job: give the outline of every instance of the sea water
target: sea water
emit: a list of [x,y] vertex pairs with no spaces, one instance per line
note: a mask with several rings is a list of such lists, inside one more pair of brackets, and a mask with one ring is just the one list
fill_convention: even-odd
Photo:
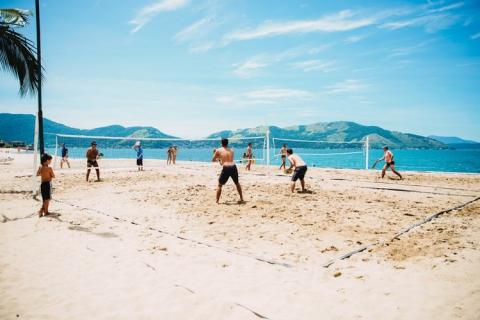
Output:
[[[396,169],[400,171],[424,171],[449,172],[480,173],[480,149],[450,149],[446,150],[393,150]],[[361,169],[365,169],[365,154],[359,149],[308,149],[300,148],[293,150],[303,157],[308,166],[317,167]],[[177,161],[191,161],[210,162],[213,154],[213,149],[207,148],[184,149],[180,148],[177,153]],[[105,159],[132,159],[132,163],[136,158],[136,153],[132,148],[104,149],[98,148]],[[148,166],[148,159],[167,159],[167,149],[151,149],[145,148],[144,153],[145,165]],[[367,166],[371,167],[375,160],[383,156],[383,151],[379,149],[370,149],[369,154],[369,162]],[[86,148],[69,148],[69,157],[74,158],[85,158]],[[278,154],[279,150],[270,150],[270,164],[280,166],[281,160]],[[254,154],[258,164],[265,164],[265,152],[261,150],[254,150]],[[237,150],[235,158],[239,161],[244,150]],[[382,168],[384,161],[377,163],[377,168]],[[47,152],[54,153],[54,149],[48,149]]]

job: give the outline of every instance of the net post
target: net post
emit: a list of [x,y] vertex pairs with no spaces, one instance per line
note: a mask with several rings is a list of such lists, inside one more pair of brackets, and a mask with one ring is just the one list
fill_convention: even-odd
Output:
[[56,168],[57,159],[58,147],[58,136],[56,133],[55,138],[55,145],[54,162],[53,167]]
[[368,170],[369,168],[369,136],[367,135],[365,139],[365,169]]
[[270,166],[270,131],[268,126],[267,125],[266,136],[266,165],[268,169]]
[[37,195],[38,191],[38,187],[37,182],[36,173],[38,165],[38,133],[39,129],[38,112],[35,117],[35,128],[34,132],[33,163],[32,186],[32,195],[34,199]]

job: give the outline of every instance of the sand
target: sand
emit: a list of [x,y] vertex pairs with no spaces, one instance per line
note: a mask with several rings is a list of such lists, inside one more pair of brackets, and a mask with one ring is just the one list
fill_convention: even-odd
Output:
[[[435,213],[464,204],[480,196],[480,175],[406,172],[404,181],[397,180],[391,175],[382,181],[378,171],[309,168],[306,183],[311,193],[289,193],[289,177],[276,170],[258,166],[251,172],[240,169],[240,180],[244,189],[246,203],[239,206],[234,186],[230,181],[224,189],[220,206],[214,202],[219,165],[187,162],[168,167],[163,161],[145,160],[145,172],[137,172],[129,160],[101,160],[103,182],[84,182],[84,161],[72,161],[72,169],[57,170],[51,207],[52,216],[38,219],[36,212],[42,203],[32,198],[32,155],[0,152],[0,284],[0,319],[7,319],[299,319],[456,319],[478,319],[480,312],[480,201],[475,201],[457,210],[450,211],[394,239],[395,234]],[[366,249],[343,260],[337,258],[357,249]]]

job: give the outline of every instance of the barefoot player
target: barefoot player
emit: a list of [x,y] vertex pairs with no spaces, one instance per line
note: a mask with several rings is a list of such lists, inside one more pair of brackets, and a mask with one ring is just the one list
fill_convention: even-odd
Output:
[[224,138],[221,140],[222,148],[216,149],[211,162],[215,162],[219,161],[222,166],[222,170],[219,179],[218,187],[216,195],[216,203],[218,204],[222,192],[222,188],[228,180],[231,177],[235,184],[240,198],[239,204],[244,202],[243,198],[242,191],[238,176],[238,171],[234,161],[234,151],[228,147],[228,139]]
[[252,143],[248,143],[247,149],[246,150],[245,157],[247,161],[246,170],[249,171],[251,170],[251,166],[253,161],[253,154]]
[[65,163],[69,166],[67,167],[70,168],[70,164],[68,158],[69,157],[68,153],[68,149],[64,143],[63,142],[61,152],[62,158],[60,163],[60,167],[61,169],[63,168],[63,164]]
[[281,170],[283,169],[281,168],[286,169],[286,165],[287,149],[287,145],[285,144],[283,144],[282,148],[280,150],[281,161],[282,161],[281,165],[279,169]]
[[288,148],[286,152],[287,152],[287,156],[290,163],[290,167],[287,170],[287,172],[292,170],[293,167],[295,167],[295,170],[292,176],[291,192],[293,193],[295,190],[295,185],[297,180],[300,179],[301,186],[302,190],[302,192],[306,192],[304,178],[307,171],[307,166],[306,164],[300,156],[296,154],[294,154],[292,149]]
[[48,154],[43,154],[41,157],[41,165],[37,171],[37,176],[41,176],[41,186],[40,186],[43,203],[41,208],[38,213],[40,217],[50,215],[48,210],[51,197],[51,181],[55,176],[52,168],[48,166],[51,164],[52,157]]
[[400,179],[403,179],[402,175],[399,172],[395,170],[395,166],[394,157],[393,153],[389,150],[388,146],[383,146],[384,156],[378,159],[377,162],[380,161],[384,160],[385,161],[385,165],[382,169],[382,176],[381,174],[382,180],[384,177],[387,169],[390,168],[393,173],[397,175]]
[[86,156],[87,160],[87,167],[86,180],[88,183],[91,169],[92,165],[95,168],[97,177],[97,181],[100,181],[100,173],[98,164],[97,160],[99,156],[99,152],[97,148],[97,145],[95,141],[92,141],[91,146],[88,150],[87,148]]

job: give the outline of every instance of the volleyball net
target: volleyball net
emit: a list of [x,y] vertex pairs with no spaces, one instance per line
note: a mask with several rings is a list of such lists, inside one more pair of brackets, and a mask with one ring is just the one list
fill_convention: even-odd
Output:
[[[95,142],[99,153],[98,165],[105,168],[128,167],[136,165],[138,146],[142,148],[145,167],[161,166],[170,156],[172,161],[185,161],[208,162],[212,159],[214,151],[221,146],[221,138],[201,139],[155,138],[121,137],[55,134],[55,144],[47,149],[54,157],[54,168],[69,166],[62,159],[66,153],[70,165],[75,164],[74,167],[86,167],[86,150],[91,147],[92,142]],[[254,137],[228,137],[229,145],[235,152],[235,161],[239,163],[245,163],[249,160],[244,156],[249,146],[251,147],[253,156],[250,161],[266,164],[266,136],[256,136]]]
[[274,164],[282,164],[282,148],[292,149],[294,153],[300,155],[307,165],[312,166],[338,168],[345,168],[368,169],[369,155],[369,141],[368,136],[359,141],[337,141],[308,140],[281,138],[272,138]]

